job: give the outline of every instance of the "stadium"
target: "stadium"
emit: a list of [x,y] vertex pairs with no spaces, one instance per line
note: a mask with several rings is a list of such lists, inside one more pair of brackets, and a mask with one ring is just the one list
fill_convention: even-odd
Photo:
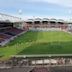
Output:
[[46,18],[38,18],[23,20],[21,18],[5,14],[1,13],[0,14],[0,72],[62,72],[72,72],[72,41],[72,22],[67,21],[60,19],[50,18],[52,19]]

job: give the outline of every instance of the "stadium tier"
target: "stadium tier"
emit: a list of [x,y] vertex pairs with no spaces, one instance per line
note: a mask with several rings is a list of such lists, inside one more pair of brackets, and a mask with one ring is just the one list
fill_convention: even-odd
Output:
[[[0,46],[3,46],[10,42],[11,40],[14,40],[14,38],[15,38],[23,33],[26,31],[26,29],[22,27],[23,21],[20,20],[19,18],[13,17],[13,16],[3,15],[3,14],[0,14],[3,15],[2,17],[4,16],[4,17],[6,17],[6,19],[4,18],[3,20],[0,20]],[[9,18],[7,19],[7,18]],[[7,16],[7,17],[6,17]],[[12,20],[12,21],[11,21]]]
[[[72,56],[60,55],[59,57],[58,55],[54,56],[41,56],[37,55],[39,56],[25,56],[27,57],[21,56],[15,56],[11,58],[11,59],[6,61],[2,61],[2,63],[0,60],[0,71],[3,72],[72,72]],[[31,62],[34,61],[36,62]]]
[[67,22],[66,22],[62,20],[50,19],[45,19],[47,18],[41,19],[37,18],[35,19],[29,19],[26,21],[27,27],[32,28],[36,28],[34,29],[39,28],[53,28],[66,29],[68,28],[68,26]]
[[25,32],[25,30],[20,29],[13,27],[7,28],[9,27],[2,29],[0,29],[1,30],[0,33],[0,45],[2,46],[6,44],[7,43],[12,40],[19,35]]
[[48,72],[48,69],[45,67],[38,67],[34,68],[31,72]]

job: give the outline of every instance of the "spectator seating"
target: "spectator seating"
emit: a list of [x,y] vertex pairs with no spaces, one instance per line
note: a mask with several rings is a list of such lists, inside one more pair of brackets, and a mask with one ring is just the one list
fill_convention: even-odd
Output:
[[45,67],[36,67],[31,71],[34,72],[48,72],[48,69]]
[[14,39],[15,37],[19,35],[23,32],[26,30],[24,30],[18,29],[14,27],[9,27],[11,28],[7,28],[0,31],[0,45],[2,46],[9,42],[9,41]]

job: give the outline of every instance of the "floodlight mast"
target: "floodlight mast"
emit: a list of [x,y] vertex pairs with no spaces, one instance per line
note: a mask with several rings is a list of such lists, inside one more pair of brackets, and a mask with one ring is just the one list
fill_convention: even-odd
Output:
[[20,8],[18,11],[19,16],[20,15],[22,14],[22,10]]
[[21,17],[22,13],[22,9],[19,9],[18,12],[18,14],[21,20],[22,15]]

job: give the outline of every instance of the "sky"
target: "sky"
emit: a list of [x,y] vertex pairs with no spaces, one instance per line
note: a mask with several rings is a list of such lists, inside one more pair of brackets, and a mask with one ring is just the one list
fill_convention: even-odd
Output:
[[3,13],[7,14],[12,15],[26,19],[27,18],[32,18],[41,17],[56,18],[60,18],[71,19],[72,17],[72,0],[0,0],[0,12]]

